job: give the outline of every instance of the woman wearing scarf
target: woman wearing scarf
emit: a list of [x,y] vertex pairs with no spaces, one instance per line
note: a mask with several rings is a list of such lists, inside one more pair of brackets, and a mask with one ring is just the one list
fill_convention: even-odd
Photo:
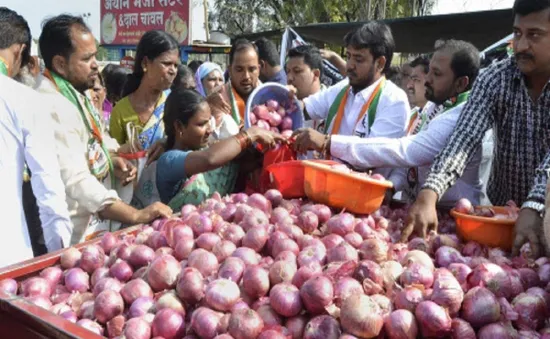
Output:
[[205,97],[211,94],[216,89],[224,83],[223,72],[221,68],[218,64],[211,62],[204,62],[198,69],[195,75],[195,79],[197,90],[201,95]]
[[110,133],[121,145],[129,143],[128,136],[126,130],[129,123],[133,124],[139,131],[138,138],[140,148],[146,150],[156,142],[164,137],[164,126],[162,122],[166,97],[177,73],[177,66],[179,62],[179,47],[177,41],[169,34],[159,30],[155,30],[145,33],[138,44],[137,48],[134,72],[130,75],[124,92],[124,96],[113,109],[110,121]]

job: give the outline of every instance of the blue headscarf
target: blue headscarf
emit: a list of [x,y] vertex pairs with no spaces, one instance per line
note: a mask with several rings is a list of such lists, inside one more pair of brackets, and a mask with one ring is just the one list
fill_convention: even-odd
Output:
[[218,64],[211,62],[205,62],[198,68],[195,75],[195,79],[197,88],[197,90],[201,95],[205,96],[207,95],[205,90],[203,87],[202,80],[209,74],[213,71],[218,70],[223,76],[223,72],[221,68]]

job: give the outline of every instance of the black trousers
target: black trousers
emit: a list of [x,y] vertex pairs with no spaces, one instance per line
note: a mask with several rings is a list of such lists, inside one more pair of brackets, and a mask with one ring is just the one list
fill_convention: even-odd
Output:
[[23,182],[23,206],[29,232],[32,247],[34,256],[39,256],[47,253],[47,249],[45,245],[41,223],[39,216],[39,212],[36,199],[33,192],[32,187],[30,182]]

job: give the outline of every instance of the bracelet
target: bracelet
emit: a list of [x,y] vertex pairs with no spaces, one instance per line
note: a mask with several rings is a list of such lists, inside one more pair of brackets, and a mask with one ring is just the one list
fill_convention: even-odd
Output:
[[246,130],[243,130],[242,132],[244,135],[246,139],[246,148],[250,147],[252,144],[252,139],[249,134]]
[[238,142],[241,149],[242,150],[243,150],[249,147],[251,143],[251,140],[248,134],[249,133],[247,133],[243,131],[235,135],[236,141]]
[[330,155],[330,143],[331,139],[330,135],[325,135],[325,139],[322,146],[321,153],[323,157],[323,158],[327,159]]

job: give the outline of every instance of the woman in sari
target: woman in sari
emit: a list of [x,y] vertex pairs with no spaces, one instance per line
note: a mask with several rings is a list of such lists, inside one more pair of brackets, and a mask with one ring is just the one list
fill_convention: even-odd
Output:
[[232,161],[255,142],[260,144],[265,148],[273,148],[277,142],[284,142],[283,138],[279,135],[269,131],[254,127],[208,146],[208,140],[212,131],[211,120],[212,116],[210,108],[204,97],[195,91],[178,88],[172,92],[167,100],[164,118],[167,138],[167,150],[159,159],[157,163],[156,182],[161,201],[168,203],[171,208],[176,211],[186,204],[199,204],[216,192],[225,195],[233,192],[238,174],[238,165]]
[[204,62],[198,69],[195,75],[195,80],[197,87],[197,91],[202,95],[206,97],[207,96],[214,92],[214,90],[220,87],[224,82],[223,72],[221,68],[218,64],[211,62]]
[[157,141],[164,137],[164,126],[162,122],[165,102],[170,88],[176,76],[179,62],[179,47],[177,41],[169,34],[159,30],[155,30],[144,33],[137,47],[134,71],[129,77],[124,92],[124,96],[113,109],[110,121],[110,134],[122,145],[134,142],[128,140],[127,127],[129,123],[137,128],[139,142],[138,148],[146,150]]

